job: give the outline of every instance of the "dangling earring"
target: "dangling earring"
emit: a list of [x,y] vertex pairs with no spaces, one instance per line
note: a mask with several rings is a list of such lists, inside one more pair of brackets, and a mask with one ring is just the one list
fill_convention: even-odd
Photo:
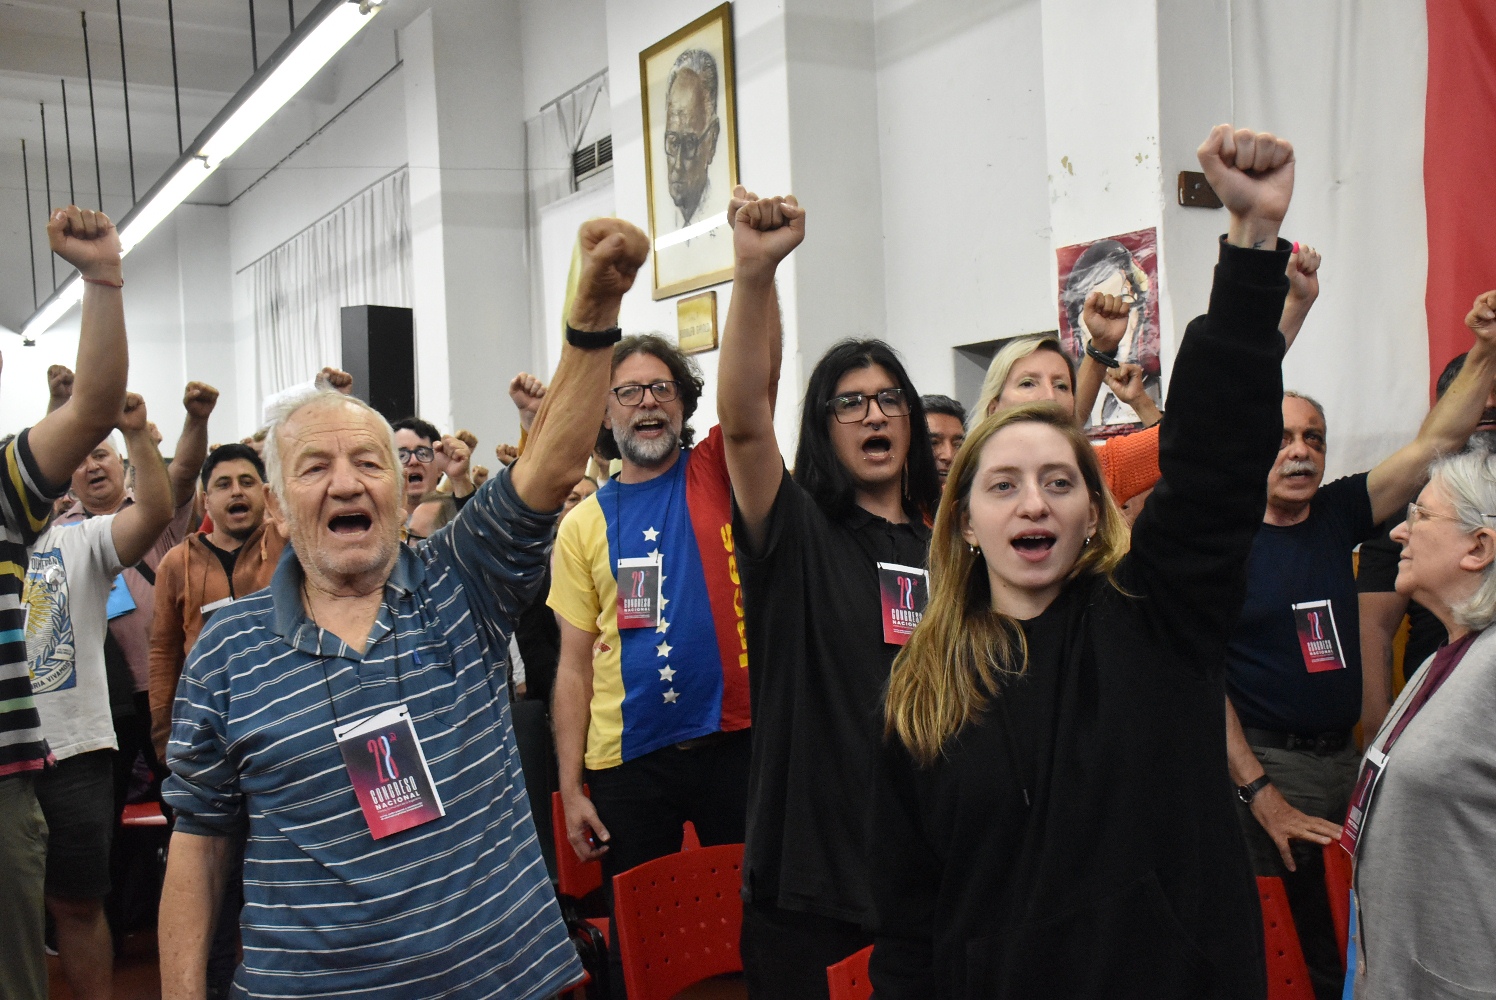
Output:
[[981,547],[973,544],[968,544],[969,551],[976,556],[981,556]]
[[1093,539],[1094,535],[1088,535],[1084,543],[1084,547],[1088,547],[1091,543]]

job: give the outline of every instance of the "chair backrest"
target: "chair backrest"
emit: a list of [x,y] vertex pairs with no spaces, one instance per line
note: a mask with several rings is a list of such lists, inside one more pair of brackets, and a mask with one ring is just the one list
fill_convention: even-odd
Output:
[[1257,877],[1264,927],[1264,932],[1268,985],[1268,1000],[1315,1000],[1315,995],[1290,911],[1286,893],[1281,879],[1274,877]]
[[1336,841],[1323,847],[1323,851],[1328,901],[1341,957],[1343,963],[1347,952],[1347,944],[1352,873],[1352,858]]
[[739,945],[742,920],[741,885],[742,843],[684,851],[648,862],[614,877],[614,945],[620,949],[628,995],[633,1000],[664,1000],[705,979],[742,969]]
[[603,880],[601,861],[583,862],[579,860],[568,839],[564,808],[560,792],[552,792],[551,809],[557,873],[557,890],[561,895],[574,899],[582,899],[602,886]]
[[827,972],[830,1000],[869,1000],[873,992],[868,972],[873,946],[868,946],[837,963],[828,967]]

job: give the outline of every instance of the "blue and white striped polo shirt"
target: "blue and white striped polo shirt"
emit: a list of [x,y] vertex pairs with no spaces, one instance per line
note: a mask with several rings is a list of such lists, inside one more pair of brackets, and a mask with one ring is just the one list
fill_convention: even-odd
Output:
[[[186,663],[174,708],[165,798],[178,812],[178,832],[224,836],[247,828],[242,923],[244,958],[235,983],[252,997],[530,998],[552,996],[583,975],[547,877],[528,804],[505,688],[507,636],[542,580],[554,516],[535,514],[520,501],[505,469],[479,490],[453,523],[413,549],[403,546],[363,656],[305,618],[300,598],[302,567],[289,545],[269,587],[216,613]],[[373,841],[334,739],[334,727],[403,703],[407,705],[447,813],[442,819]]]

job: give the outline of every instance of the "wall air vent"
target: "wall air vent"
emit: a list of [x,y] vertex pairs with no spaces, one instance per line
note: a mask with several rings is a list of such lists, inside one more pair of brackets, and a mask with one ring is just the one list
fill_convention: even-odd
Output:
[[573,177],[574,183],[578,183],[610,166],[613,158],[612,151],[611,134],[579,148],[572,156]]

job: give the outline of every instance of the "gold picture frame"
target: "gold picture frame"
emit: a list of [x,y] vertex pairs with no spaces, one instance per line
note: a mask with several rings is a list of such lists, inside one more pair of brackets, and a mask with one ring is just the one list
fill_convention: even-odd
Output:
[[731,230],[726,221],[726,207],[738,177],[732,14],[730,2],[713,9],[640,53],[641,98],[654,299],[658,300],[730,280],[733,268]]

